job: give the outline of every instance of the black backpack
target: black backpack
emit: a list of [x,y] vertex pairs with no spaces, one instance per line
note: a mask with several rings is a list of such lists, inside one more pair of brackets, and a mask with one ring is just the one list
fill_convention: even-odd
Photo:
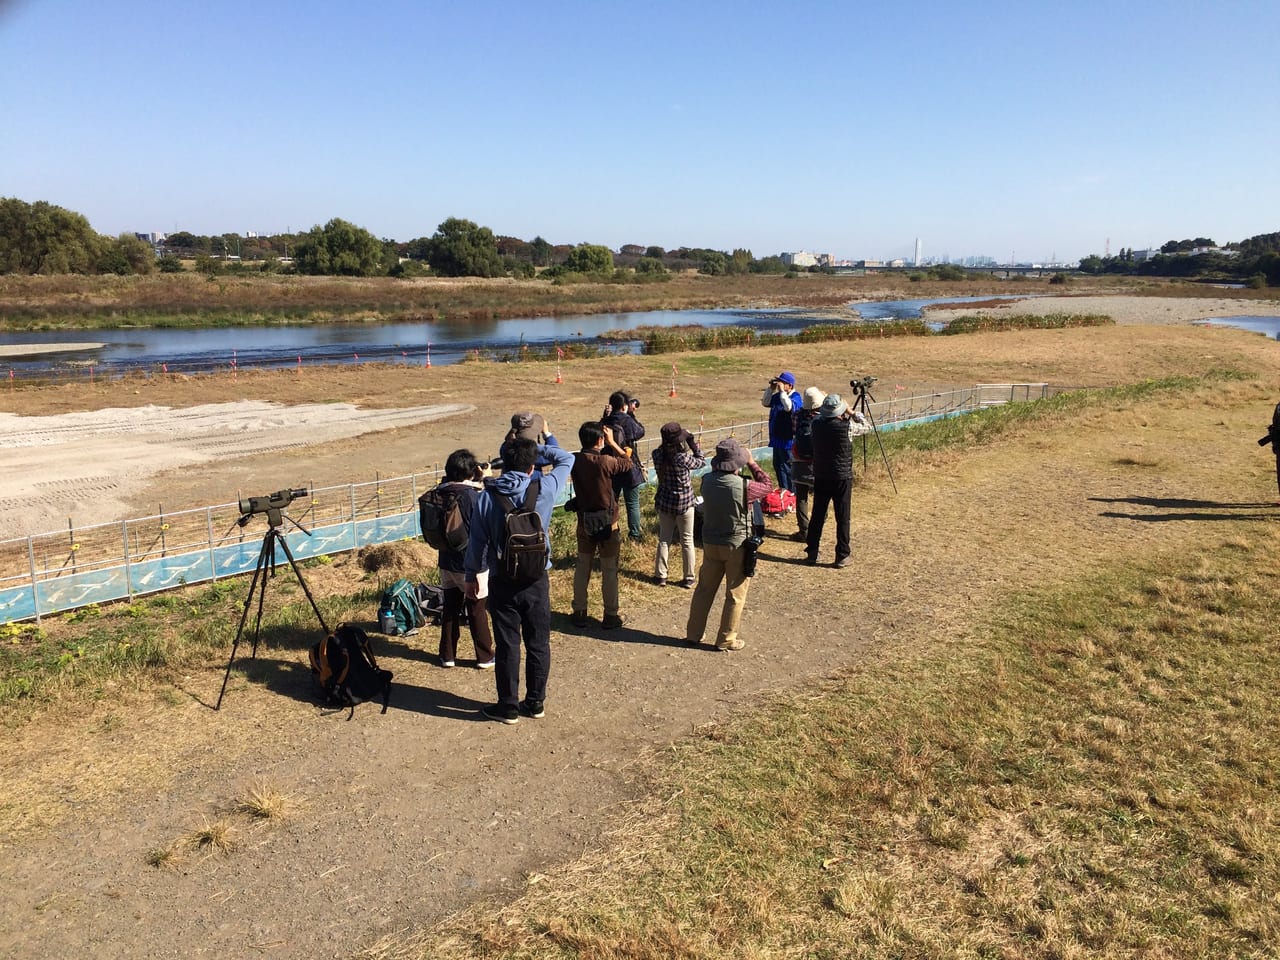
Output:
[[540,490],[540,478],[534,477],[529,484],[522,502],[518,505],[507,495],[490,490],[491,495],[505,513],[504,542],[499,552],[500,570],[503,578],[519,585],[526,585],[536,581],[545,574],[548,546],[548,542],[542,519],[535,506]]
[[437,550],[457,552],[465,549],[469,539],[469,529],[462,512],[461,504],[462,494],[457,488],[447,490],[443,484],[423,494],[419,499],[420,525],[424,541]]
[[795,419],[795,427],[792,451],[793,458],[805,461],[813,461],[812,427],[814,418],[806,412],[797,415]]
[[392,672],[379,668],[367,634],[361,629],[351,624],[342,624],[334,632],[314,645],[310,653],[311,668],[324,705],[350,708],[348,720],[354,715],[354,705],[382,696],[382,714],[387,713]]

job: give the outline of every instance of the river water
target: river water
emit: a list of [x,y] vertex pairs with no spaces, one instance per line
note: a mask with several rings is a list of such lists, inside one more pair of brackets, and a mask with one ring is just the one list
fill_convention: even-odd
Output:
[[[396,323],[342,323],[175,329],[145,328],[0,333],[0,344],[10,355],[0,359],[0,377],[5,369],[20,375],[90,367],[107,374],[131,369],[189,371],[378,361],[415,365],[455,363],[475,351],[517,358],[524,345],[545,350],[558,345],[582,344],[618,352],[639,351],[638,341],[602,339],[603,333],[643,326],[747,326],[763,332],[794,333],[816,323],[849,322],[795,309],[724,309],[610,313],[576,316]],[[849,304],[864,322],[920,318],[924,306],[991,300],[991,296],[886,301]],[[1219,318],[1213,322],[1272,324],[1263,330],[1274,336],[1277,318]],[[20,345],[39,345],[43,352],[22,355]],[[67,344],[67,349],[49,353],[49,346]],[[90,340],[101,346],[83,346]]]

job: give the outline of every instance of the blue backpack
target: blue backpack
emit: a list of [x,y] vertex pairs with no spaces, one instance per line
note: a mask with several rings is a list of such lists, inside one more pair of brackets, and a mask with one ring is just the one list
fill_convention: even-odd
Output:
[[414,634],[427,620],[420,607],[417,590],[414,584],[406,579],[399,579],[385,589],[381,598],[378,611],[379,630],[385,634],[395,636]]

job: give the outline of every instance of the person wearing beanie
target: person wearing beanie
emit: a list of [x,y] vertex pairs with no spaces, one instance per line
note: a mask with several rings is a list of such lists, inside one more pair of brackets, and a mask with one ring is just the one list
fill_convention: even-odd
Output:
[[796,513],[798,528],[792,539],[806,542],[810,517],[810,503],[813,486],[813,455],[812,432],[813,422],[818,416],[825,394],[820,388],[811,386],[804,391],[802,405],[793,413],[793,441],[791,453],[792,474],[796,497]]
[[[749,449],[730,436],[717,444],[710,471],[702,478],[701,491],[703,499],[703,560],[690,608],[685,635],[688,646],[698,646],[702,641],[710,611],[722,580],[726,582],[726,594],[715,645],[721,651],[739,650],[745,645],[738,633],[751,580],[744,573],[745,544],[751,528],[750,505],[765,498],[773,488],[768,476],[755,461]],[[748,480],[738,474],[744,467],[750,470],[753,480]]]
[[769,408],[768,430],[774,469],[779,488],[794,492],[794,486],[791,468],[791,450],[793,435],[792,413],[800,407],[800,396],[795,390],[796,377],[789,371],[782,371],[766,385],[761,400],[762,406]]
[[659,522],[659,535],[655,563],[655,581],[658,586],[667,586],[670,547],[678,535],[681,548],[683,577],[679,585],[687,589],[694,587],[696,555],[693,536],[695,499],[690,471],[702,469],[707,463],[695,437],[674,420],[661,427],[662,444],[651,453],[658,484],[654,500]]

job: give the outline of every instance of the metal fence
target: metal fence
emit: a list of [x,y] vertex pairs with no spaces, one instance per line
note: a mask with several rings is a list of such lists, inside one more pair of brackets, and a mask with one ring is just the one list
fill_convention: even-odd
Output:
[[[225,503],[183,511],[78,528],[69,520],[67,530],[0,541],[0,623],[29,620],[98,603],[132,599],[141,595],[252,572],[261,552],[266,520],[258,514],[243,518],[238,503]],[[420,536],[417,498],[440,481],[440,470],[394,478],[315,489],[293,503],[285,513],[308,531],[309,535],[286,522],[280,529],[296,559],[302,560]],[[1037,399],[1058,392],[1046,384],[983,384],[959,389],[951,387],[899,396],[900,388],[893,388],[891,398],[867,403],[879,428],[891,429],[975,410],[994,404]],[[709,453],[721,438],[732,435],[749,448],[767,454],[767,421],[761,420],[706,429],[699,423],[702,448]],[[642,462],[648,464],[656,438],[640,444]],[[287,563],[281,551],[275,559]]]

